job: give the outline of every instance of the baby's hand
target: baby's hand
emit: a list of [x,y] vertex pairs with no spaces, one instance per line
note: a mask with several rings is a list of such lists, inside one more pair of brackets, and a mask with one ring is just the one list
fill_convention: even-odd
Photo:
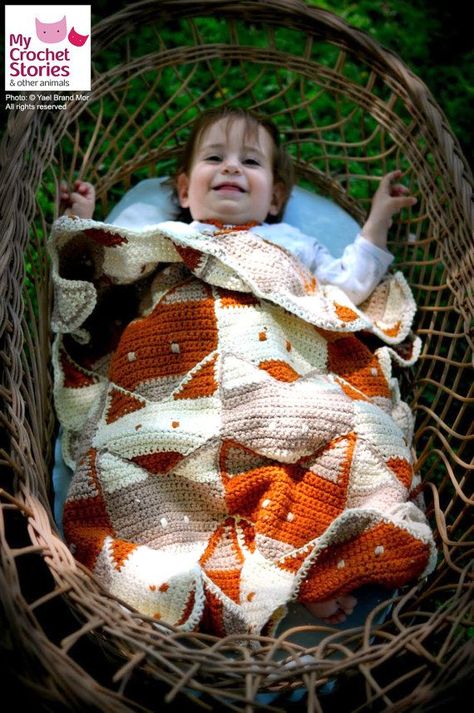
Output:
[[73,186],[74,190],[70,191],[67,185],[63,180],[60,185],[60,212],[68,216],[75,215],[81,218],[92,218],[95,207],[95,189],[92,184],[80,180],[76,180]]
[[385,248],[387,239],[387,234],[389,229],[392,224],[392,217],[403,208],[415,205],[417,201],[415,197],[409,194],[409,189],[401,183],[392,183],[403,175],[401,170],[395,170],[385,175],[381,180],[378,188],[373,198],[370,212],[367,220],[361,232],[364,237],[371,242],[380,247]]

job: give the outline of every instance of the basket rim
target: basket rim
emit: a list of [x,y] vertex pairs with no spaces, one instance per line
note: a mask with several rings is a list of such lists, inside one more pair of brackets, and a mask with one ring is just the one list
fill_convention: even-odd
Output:
[[[264,3],[247,0],[235,3],[230,0],[203,0],[198,3],[185,0],[168,0],[158,3],[152,0],[145,0],[118,11],[106,21],[99,22],[95,27],[93,37],[97,42],[97,53],[110,42],[110,18],[117,24],[122,23],[125,32],[129,32],[134,23],[143,22],[143,16],[139,17],[139,12],[145,10],[156,15],[157,5],[167,21],[175,17],[209,15],[221,12],[224,16],[239,19],[245,16],[267,18],[269,23],[278,25],[298,20],[307,31],[310,26],[316,37],[320,35],[325,27],[328,33],[342,33],[349,46],[352,41],[357,47],[357,51],[372,52],[385,71],[395,73],[414,102],[418,102],[432,124],[448,156],[448,166],[456,191],[462,198],[465,206],[471,187],[472,177],[466,164],[459,170],[461,166],[451,155],[456,147],[455,138],[447,127],[446,121],[423,82],[414,75],[392,51],[384,49],[364,32],[353,28],[340,18],[327,11],[307,5],[300,0],[274,0]],[[0,162],[2,166],[2,184],[7,196],[8,181],[13,179],[8,164],[9,157],[8,150],[12,150],[14,155],[22,155],[26,143],[35,133],[34,123],[35,117],[34,112],[29,115],[25,113],[13,131],[6,132],[7,143],[0,151]],[[21,503],[21,509],[29,508],[36,515],[35,536],[41,541],[43,528],[50,520],[44,501],[30,494]],[[42,117],[42,128],[53,142],[55,131],[48,126],[46,118]],[[1,325],[8,332],[8,322]],[[58,123],[56,127],[58,131],[62,128]],[[275,21],[278,14],[281,22]],[[12,219],[9,211],[6,218]],[[63,552],[58,550],[60,556],[64,556]],[[466,211],[466,217],[472,214]]]

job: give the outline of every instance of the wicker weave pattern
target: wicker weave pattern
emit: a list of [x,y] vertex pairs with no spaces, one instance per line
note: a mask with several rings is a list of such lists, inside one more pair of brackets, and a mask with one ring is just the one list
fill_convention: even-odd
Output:
[[[467,674],[470,651],[465,634],[473,619],[468,570],[472,553],[468,525],[470,454],[472,447],[472,334],[474,257],[471,207],[472,175],[439,107],[421,82],[392,54],[336,17],[295,0],[249,2],[167,0],[133,4],[99,24],[93,32],[94,76],[90,102],[69,104],[65,112],[27,111],[11,115],[1,148],[2,196],[0,335],[2,368],[1,447],[1,597],[15,654],[8,657],[58,710],[65,703],[107,711],[152,710],[161,694],[171,701],[183,687],[200,692],[215,706],[231,697],[237,710],[250,710],[257,692],[306,686],[308,710],[326,710],[321,688],[329,677],[344,682],[345,696],[352,690],[351,711],[363,709],[370,700],[377,709],[410,710],[434,700]],[[253,659],[237,647],[233,661],[225,654],[233,641],[157,630],[107,597],[65,548],[52,523],[50,477],[55,423],[51,400],[49,319],[52,299],[45,243],[53,218],[59,177],[81,177],[97,184],[103,214],[135,179],[168,173],[189,127],[200,108],[223,102],[240,103],[269,113],[282,129],[302,183],[333,198],[361,221],[379,177],[387,170],[401,166],[419,200],[415,214],[403,214],[392,229],[393,249],[419,303],[417,330],[424,343],[423,353],[404,386],[416,417],[415,443],[418,467],[426,484],[425,495],[442,556],[434,574],[425,584],[400,593],[389,621],[371,631],[375,610],[361,630],[327,635],[314,649],[315,659],[303,669],[300,648],[289,641],[262,640],[261,653]],[[133,38],[137,32],[147,32],[149,54],[135,57]],[[102,67],[101,50],[111,46],[118,57],[115,67]],[[229,76],[242,78],[240,95],[230,96],[225,81]],[[286,653],[295,663],[285,669],[273,661],[277,649]],[[204,15],[217,17],[211,34],[198,19]],[[175,30],[173,42],[159,30],[161,21]],[[331,46],[332,61],[322,60],[321,43]],[[292,31],[291,43],[284,38],[279,27]],[[288,100],[289,90],[298,92],[299,101]],[[318,111],[324,98],[325,114]]]

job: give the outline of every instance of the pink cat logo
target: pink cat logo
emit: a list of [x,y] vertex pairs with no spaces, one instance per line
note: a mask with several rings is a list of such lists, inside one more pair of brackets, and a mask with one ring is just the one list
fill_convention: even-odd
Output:
[[78,47],[83,46],[87,39],[89,35],[81,35],[72,27],[69,33],[68,38],[70,43]]
[[[45,23],[35,18],[37,36],[42,42],[49,43],[55,43],[60,42],[65,39],[67,31],[66,20],[66,15],[60,20],[53,23]],[[72,27],[68,35],[68,39],[71,44],[75,46],[80,47],[84,45],[89,36],[90,35],[81,35]]]
[[66,15],[60,21],[53,23],[45,23],[35,18],[37,36],[42,42],[49,43],[55,43],[60,42],[65,39],[67,31],[66,24]]

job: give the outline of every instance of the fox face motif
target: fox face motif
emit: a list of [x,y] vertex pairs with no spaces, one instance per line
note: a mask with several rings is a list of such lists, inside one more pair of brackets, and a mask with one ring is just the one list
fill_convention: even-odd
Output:
[[67,31],[66,22],[66,15],[60,20],[53,23],[45,23],[35,18],[36,28],[36,33],[39,40],[46,43],[58,43],[65,39]]

